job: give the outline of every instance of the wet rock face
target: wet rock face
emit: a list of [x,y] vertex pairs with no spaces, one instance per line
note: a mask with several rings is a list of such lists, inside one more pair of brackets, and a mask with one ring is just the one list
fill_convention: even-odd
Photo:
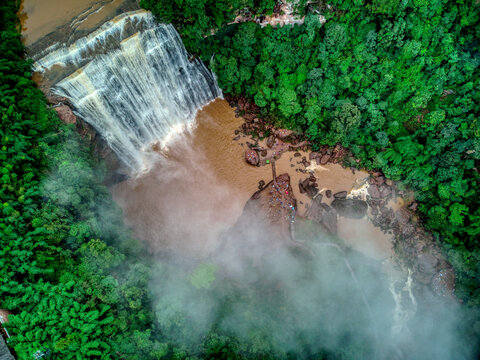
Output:
[[245,151],[245,158],[246,162],[250,164],[255,166],[259,164],[259,161],[260,159],[258,154],[257,151],[250,149]]
[[329,234],[336,235],[337,233],[337,213],[335,209],[326,204],[321,203],[321,199],[317,197],[312,203],[308,209],[305,215],[307,219],[314,221],[322,225],[326,229]]
[[380,199],[380,192],[377,185],[370,185],[367,190],[368,192],[368,193],[372,199]]
[[430,285],[435,294],[439,296],[448,297],[452,297],[455,289],[455,277],[454,273],[452,269],[448,268],[449,269],[443,269],[434,275],[431,281]]
[[406,226],[412,216],[412,213],[406,209],[405,208],[401,208],[395,212],[395,217],[401,227]]
[[64,123],[71,124],[75,124],[77,120],[76,116],[75,116],[70,108],[71,107],[65,106],[67,105],[63,105],[55,108],[55,110],[57,113],[59,117]]
[[52,95],[46,97],[48,103],[52,105],[56,105],[56,104],[68,102],[68,99],[65,97],[56,95]]
[[428,284],[431,280],[436,271],[436,267],[438,263],[438,259],[429,253],[425,253],[427,254],[422,254],[418,257],[414,266],[414,275],[415,279],[424,284]]
[[336,198],[331,204],[334,209],[342,216],[350,218],[359,219],[363,218],[366,214],[368,209],[368,205],[365,201],[354,199],[342,199]]

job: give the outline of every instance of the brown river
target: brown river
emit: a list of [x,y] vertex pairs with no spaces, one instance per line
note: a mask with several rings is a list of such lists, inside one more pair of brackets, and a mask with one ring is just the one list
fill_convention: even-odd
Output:
[[[198,112],[195,127],[186,133],[172,140],[167,149],[159,155],[158,164],[147,174],[111,187],[114,198],[124,211],[125,220],[134,230],[135,235],[148,241],[154,250],[169,248],[185,251],[201,256],[205,256],[215,249],[217,236],[233,225],[241,214],[245,203],[258,188],[259,180],[269,182],[272,178],[271,166],[256,167],[247,164],[244,158],[245,144],[250,139],[245,136],[234,142],[235,132],[244,120],[236,117],[234,111],[225,100],[217,99]],[[347,244],[373,258],[380,260],[391,256],[391,237],[374,226],[367,217],[357,220],[339,217],[338,234]],[[334,193],[340,191],[349,191],[368,177],[366,172],[358,171],[354,172],[337,164],[328,164],[313,169],[320,189],[330,189]],[[302,215],[310,199],[298,191],[298,183],[310,175],[298,171],[304,168],[298,161],[293,152],[286,152],[276,163],[277,174],[289,173],[294,194],[299,204],[298,214]]]

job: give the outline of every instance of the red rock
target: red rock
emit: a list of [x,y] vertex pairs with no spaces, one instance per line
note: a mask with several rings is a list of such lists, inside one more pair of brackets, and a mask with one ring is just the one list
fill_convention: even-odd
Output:
[[322,155],[316,152],[311,152],[309,155],[309,160],[311,160],[319,158]]
[[272,148],[275,144],[275,137],[276,136],[272,135],[268,137],[267,142],[267,147]]
[[284,139],[292,134],[293,132],[292,130],[284,129],[278,129],[275,131],[275,135],[281,139]]
[[64,123],[71,124],[75,124],[77,119],[76,117],[68,106],[64,105],[57,107],[55,109],[59,117]]
[[240,99],[239,97],[238,104],[239,110],[243,110],[245,109],[246,101],[242,96]]
[[377,177],[376,181],[377,185],[381,185],[385,183],[385,178],[384,176],[381,176]]
[[244,114],[243,119],[244,117],[245,121],[249,122],[249,123],[253,122],[255,118],[255,114],[251,114],[247,113],[248,114]]
[[323,155],[320,160],[320,165],[324,165],[328,163],[331,157],[330,155],[326,154],[327,155]]
[[46,98],[48,103],[53,105],[65,102],[68,100],[67,98],[62,96],[53,95],[51,96],[47,96]]
[[406,209],[404,208],[399,208],[395,213],[396,218],[399,223],[402,227],[406,225],[409,221],[412,215],[412,213]]
[[368,188],[367,190],[369,195],[374,199],[379,199],[380,197],[380,193],[377,185],[373,185],[371,184]]
[[258,165],[259,161],[259,156],[257,152],[257,151],[249,149],[245,151],[245,158],[246,162],[250,164],[255,166]]

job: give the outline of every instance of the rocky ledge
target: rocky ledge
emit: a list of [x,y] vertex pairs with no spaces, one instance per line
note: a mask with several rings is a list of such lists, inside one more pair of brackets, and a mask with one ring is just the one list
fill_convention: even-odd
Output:
[[[388,179],[379,171],[369,171],[370,176],[366,187],[367,193],[363,195],[352,195],[344,191],[333,194],[329,189],[320,194],[316,182],[315,176],[308,174],[311,164],[324,165],[331,163],[342,163],[348,158],[352,159],[351,153],[340,144],[333,146],[322,146],[319,151],[311,151],[308,140],[290,130],[277,128],[260,117],[258,106],[242,97],[234,98],[227,95],[225,97],[235,109],[237,116],[243,116],[244,122],[236,134],[252,135],[253,143],[247,143],[248,147],[245,153],[245,159],[250,165],[259,166],[269,164],[271,160],[279,157],[284,153],[294,151],[294,157],[301,157],[300,163],[304,165],[303,172],[309,176],[297,185],[299,192],[307,194],[311,199],[305,217],[319,224],[329,233],[335,235],[337,231],[337,215],[358,219],[368,215],[373,224],[385,232],[392,232],[394,236],[393,246],[397,262],[401,267],[410,270],[419,287],[425,287],[441,298],[457,301],[454,295],[455,285],[455,275],[452,267],[446,260],[431,235],[423,229],[416,212],[417,204],[413,199],[408,200],[407,192],[399,189],[394,182]],[[388,203],[399,196],[406,200],[406,204],[396,209],[392,208]],[[251,198],[268,198],[263,190],[257,193]],[[329,199],[333,195],[334,199],[330,205],[322,202],[324,196]],[[268,200],[275,204],[277,197],[272,192],[273,197]],[[302,156],[297,149],[307,152],[309,156]],[[279,209],[271,211],[266,209],[267,213],[273,214]],[[262,146],[261,140],[266,138],[266,145]],[[272,187],[273,180],[266,187]],[[286,201],[287,208],[291,205]]]

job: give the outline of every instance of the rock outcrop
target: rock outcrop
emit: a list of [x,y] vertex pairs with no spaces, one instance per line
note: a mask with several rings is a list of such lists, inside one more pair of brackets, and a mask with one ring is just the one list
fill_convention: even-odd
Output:
[[249,149],[245,151],[245,161],[251,165],[255,166],[259,164],[259,160],[260,160],[258,152],[254,150],[250,149]]
[[73,113],[69,106],[65,105],[55,107],[55,111],[56,111],[60,119],[65,123],[70,124],[74,124],[78,121],[76,117]]
[[356,199],[336,198],[331,204],[334,209],[342,216],[350,218],[359,219],[363,218],[367,214],[368,206],[366,202],[361,200]]

